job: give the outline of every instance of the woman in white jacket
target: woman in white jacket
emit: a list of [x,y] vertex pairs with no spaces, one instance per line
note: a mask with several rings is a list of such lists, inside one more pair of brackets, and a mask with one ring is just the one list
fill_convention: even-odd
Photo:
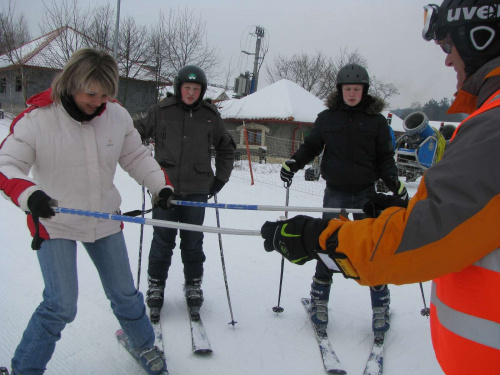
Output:
[[[87,48],[76,51],[53,82],[52,87],[28,100],[29,107],[14,120],[9,135],[0,145],[0,191],[24,211],[29,211],[28,225],[34,238],[33,247],[38,249],[37,254],[45,285],[43,300],[32,316],[12,360],[13,374],[34,375],[43,374],[64,328],[76,317],[78,289],[76,258],[77,241],[81,241],[96,267],[113,311],[127,336],[135,355],[149,374],[166,374],[166,365],[163,353],[154,347],[154,332],[147,316],[142,294],[135,288],[120,222],[101,219],[54,213],[51,207],[56,204],[77,209],[119,213],[121,198],[112,181],[118,164],[140,184],[159,197],[158,206],[165,208],[173,189],[167,176],[142,143],[127,111],[113,100],[118,90],[118,65],[108,53]],[[31,169],[33,178],[27,177]]]

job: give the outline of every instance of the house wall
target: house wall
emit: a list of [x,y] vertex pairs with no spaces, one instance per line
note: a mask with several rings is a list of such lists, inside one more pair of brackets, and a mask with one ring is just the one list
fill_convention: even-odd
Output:
[[128,80],[127,97],[125,103],[124,103],[123,98],[125,91],[125,80],[121,79],[120,78],[119,91],[117,99],[121,102],[133,117],[137,117],[142,113],[146,112],[148,108],[157,102],[156,98],[157,92],[155,82],[149,82]]
[[[135,81],[131,80],[128,82],[127,97],[124,107],[134,116],[146,111],[152,105],[156,102],[156,82]],[[0,71],[0,79],[5,77],[7,81],[5,93],[0,93],[0,98],[1,108],[14,114],[18,114],[25,109],[25,105],[23,93],[15,91],[15,74],[12,69],[7,71]],[[58,71],[45,69],[36,69],[25,72],[28,76],[27,89],[27,97],[30,97],[49,88],[54,78]],[[119,85],[118,100],[123,104],[123,97],[125,89],[124,79],[120,79]]]
[[[12,112],[16,114],[25,109],[25,104],[23,92],[15,90],[16,86],[15,78],[17,74],[14,70],[0,71],[0,79],[5,78],[6,80],[5,93],[0,92],[0,102],[2,107],[5,111]],[[46,83],[50,84],[55,73],[54,71],[43,71],[26,69],[24,73],[27,78],[27,96],[28,98],[34,94],[47,88]]]
[[[259,150],[264,148],[268,157],[275,158],[289,158],[297,149],[309,132],[313,124],[280,123],[264,122],[257,121],[253,122],[244,121],[247,131],[254,129],[262,130],[261,145],[249,145],[250,153],[259,154]],[[246,148],[245,139],[242,131],[243,125],[243,121],[226,120],[225,123],[235,142],[238,150],[246,154]],[[294,133],[295,129],[295,140],[292,141]]]

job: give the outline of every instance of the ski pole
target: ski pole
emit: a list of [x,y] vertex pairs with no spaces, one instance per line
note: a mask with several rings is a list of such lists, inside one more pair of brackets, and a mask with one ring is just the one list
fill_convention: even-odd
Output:
[[260,230],[250,230],[226,228],[221,228],[174,222],[162,220],[133,217],[123,215],[83,210],[52,206],[52,209],[57,213],[77,215],[100,218],[102,219],[120,221],[155,226],[200,232],[215,233],[238,235],[261,236]]
[[[226,271],[223,250],[222,241],[222,237],[220,233],[219,232],[218,236],[222,268],[226,291],[228,303],[231,317],[231,321],[227,324],[232,324],[234,328],[234,325],[238,322],[234,321],[234,320],[232,308],[229,291]],[[217,208],[215,210],[216,213],[217,227],[220,228],[220,223],[219,212]],[[216,204],[217,202],[217,194],[214,194],[214,200]]]
[[[138,258],[138,267],[137,286],[137,290],[139,290],[140,286],[141,269],[142,255],[143,236],[144,230],[144,224],[141,224],[140,231],[139,255]],[[142,209],[141,218],[144,219],[145,209],[145,188],[146,187],[142,186]]]
[[[284,308],[280,306],[280,302],[282,290],[282,286],[284,271],[284,260],[285,260],[284,256],[282,256],[281,263],[280,282],[279,286],[278,305],[274,307],[273,308],[273,312],[280,313],[284,312]],[[285,207],[288,207],[289,201],[289,192],[290,184],[287,184],[286,189],[286,200]],[[285,210],[285,218],[288,218],[288,211]]]
[[[173,199],[169,202],[172,204],[182,206],[189,206],[224,209],[245,210],[275,211],[279,211],[310,212],[319,212],[340,213],[341,208],[310,207],[284,206],[262,205],[229,204],[223,203],[211,203],[176,200]],[[363,213],[363,209],[345,209],[349,213]]]
[[423,287],[422,283],[419,283],[424,305],[424,309],[421,310],[421,315],[429,317],[430,313],[430,309],[426,306],[426,302],[424,294]]

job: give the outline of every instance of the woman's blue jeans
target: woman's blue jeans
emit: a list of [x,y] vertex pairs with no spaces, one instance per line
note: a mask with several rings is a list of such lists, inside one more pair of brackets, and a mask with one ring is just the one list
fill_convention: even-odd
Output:
[[[37,254],[44,281],[43,300],[33,314],[12,359],[12,368],[16,374],[29,375],[43,374],[54,351],[56,342],[61,338],[61,333],[67,324],[73,321],[77,312],[78,287],[77,264],[77,246],[75,241],[62,239],[51,239],[43,242]],[[134,348],[140,350],[154,346],[154,332],[146,313],[143,295],[135,288],[123,234],[119,232],[91,243],[83,243],[99,274],[105,293],[111,304],[111,308]]]

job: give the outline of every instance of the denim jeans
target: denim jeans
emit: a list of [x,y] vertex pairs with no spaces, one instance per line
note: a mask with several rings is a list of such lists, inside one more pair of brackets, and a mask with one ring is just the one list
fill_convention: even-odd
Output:
[[[45,286],[43,293],[43,300],[33,314],[12,359],[12,368],[16,374],[29,375],[42,375],[54,351],[56,342],[61,338],[61,333],[67,324],[73,321],[77,312],[78,287],[77,264],[77,247],[75,241],[63,239],[51,239],[43,242],[37,254]],[[91,243],[82,243],[98,271],[106,295],[111,303],[111,307],[121,326],[128,336],[132,346],[139,350],[154,346],[154,332],[146,312],[142,294],[135,288],[123,234],[119,232]]]
[[[323,207],[328,208],[334,208],[357,209],[362,208],[364,204],[368,201],[367,197],[368,193],[375,190],[374,186],[354,193],[330,189],[327,185],[325,189],[323,203]],[[322,262],[317,262],[315,277],[321,280],[327,281],[331,281],[333,272],[324,266]],[[325,219],[339,218],[339,213],[330,213],[324,212],[322,216]],[[365,219],[365,215],[362,213],[353,214],[354,221],[355,220]]]
[[[153,278],[161,280],[167,279],[173,253],[176,243],[177,229],[158,227],[154,227],[153,232],[153,238],[149,255],[148,275]],[[180,230],[180,243],[181,257],[184,267],[184,275],[186,280],[201,278],[203,275],[203,264],[206,259],[203,250],[203,232],[197,232],[184,230]],[[155,206],[153,209],[153,219],[199,225],[203,225],[205,214],[205,207],[176,206],[168,211]],[[191,194],[180,197],[184,200],[200,202],[207,202],[207,194]]]

